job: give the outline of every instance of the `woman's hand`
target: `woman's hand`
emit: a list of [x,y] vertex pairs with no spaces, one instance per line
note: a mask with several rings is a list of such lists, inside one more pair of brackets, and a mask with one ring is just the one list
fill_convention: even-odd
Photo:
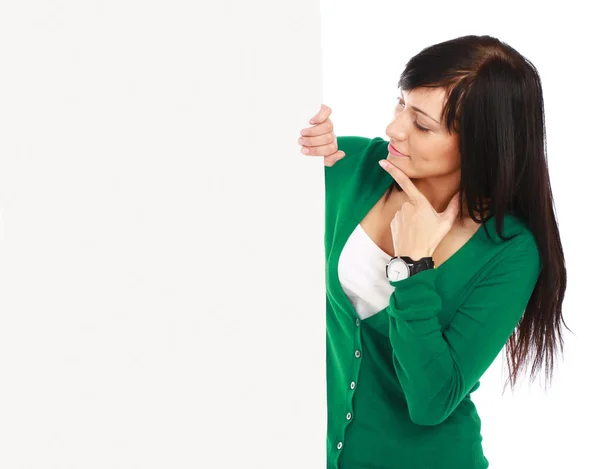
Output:
[[415,261],[425,257],[431,257],[438,245],[451,229],[458,214],[459,204],[459,193],[455,194],[444,212],[438,213],[423,194],[417,189],[408,176],[390,162],[383,160],[379,164],[396,180],[408,197],[408,199],[396,214],[390,225],[392,233],[395,256],[408,256]]
[[302,129],[301,133],[301,137],[297,142],[303,146],[302,150],[305,155],[316,156],[324,156],[324,164],[329,167],[334,165],[338,161],[345,156],[344,152],[338,150],[337,139],[333,131],[333,122],[329,119],[332,109],[322,103],[320,110],[316,116],[311,119],[310,123],[317,124],[310,128]]

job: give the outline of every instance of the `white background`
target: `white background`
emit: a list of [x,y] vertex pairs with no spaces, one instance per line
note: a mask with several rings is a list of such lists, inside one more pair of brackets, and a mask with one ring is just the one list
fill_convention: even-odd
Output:
[[[482,378],[482,386],[473,396],[483,421],[484,448],[491,468],[574,467],[595,462],[595,423],[600,417],[596,388],[598,315],[595,258],[598,153],[598,97],[591,79],[597,76],[592,16],[582,2],[569,2],[570,10],[525,9],[524,2],[504,3],[490,15],[474,3],[426,3],[311,1],[284,2],[98,1],[0,1],[0,382],[0,468],[319,468],[325,466],[325,348],[322,159],[303,157],[295,140],[323,101],[332,108],[337,135],[383,136],[393,112],[397,81],[407,59],[429,45],[464,34],[491,34],[503,39],[533,61],[540,71],[545,94],[550,172],[569,275],[563,314],[575,337],[566,331],[564,362],[559,361],[552,386],[546,394],[537,383],[500,396],[505,375],[500,357]],[[566,23],[577,25],[569,34],[560,28]]]

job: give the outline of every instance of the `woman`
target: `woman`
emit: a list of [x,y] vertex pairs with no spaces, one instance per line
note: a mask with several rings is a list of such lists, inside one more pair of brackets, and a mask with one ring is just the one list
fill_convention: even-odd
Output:
[[299,141],[305,154],[325,156],[326,208],[325,219],[327,346],[327,468],[483,469],[490,466],[483,452],[480,418],[469,395],[479,387],[479,380],[506,344],[511,387],[530,357],[533,361],[532,381],[544,358],[550,378],[558,346],[562,352],[562,304],[566,286],[565,262],[554,212],[545,151],[545,132],[542,90],[536,68],[509,45],[489,36],[465,36],[428,47],[409,61],[399,81],[400,95],[393,121],[385,128],[388,138],[335,137],[328,107],[323,106]]

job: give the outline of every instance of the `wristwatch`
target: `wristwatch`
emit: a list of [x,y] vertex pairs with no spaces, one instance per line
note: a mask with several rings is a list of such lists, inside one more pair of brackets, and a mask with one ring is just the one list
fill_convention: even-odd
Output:
[[435,264],[432,257],[424,257],[416,261],[407,256],[393,256],[386,266],[386,276],[389,281],[397,281],[405,279],[414,275],[422,271],[435,268]]

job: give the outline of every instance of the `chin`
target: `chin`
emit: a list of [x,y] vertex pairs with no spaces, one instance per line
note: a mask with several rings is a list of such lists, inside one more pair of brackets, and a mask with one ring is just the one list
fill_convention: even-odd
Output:
[[388,159],[392,161],[407,161],[411,159],[411,157],[403,156],[397,156],[390,153],[388,153]]
[[403,167],[407,165],[411,158],[409,157],[400,157],[393,155],[390,154],[387,159],[389,162],[396,166]]

